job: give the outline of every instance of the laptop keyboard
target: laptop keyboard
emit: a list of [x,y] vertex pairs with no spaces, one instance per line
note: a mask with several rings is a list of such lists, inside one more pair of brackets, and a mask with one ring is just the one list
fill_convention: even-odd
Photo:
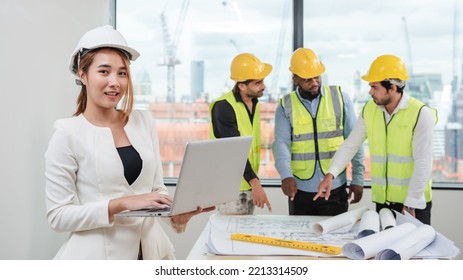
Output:
[[169,206],[168,206],[164,208],[157,208],[159,209],[153,208],[154,209],[150,209],[146,212],[163,212],[170,211],[171,207]]

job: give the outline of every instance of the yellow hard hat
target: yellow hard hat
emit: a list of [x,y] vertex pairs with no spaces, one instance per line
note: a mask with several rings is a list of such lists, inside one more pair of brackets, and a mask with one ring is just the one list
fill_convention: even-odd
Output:
[[257,57],[252,54],[248,53],[243,53],[236,56],[232,61],[230,69],[231,69],[231,74],[230,78],[236,82],[240,82],[248,80],[258,80],[263,79],[271,72],[273,67],[269,64],[261,62]]
[[405,64],[403,63],[401,59],[393,55],[383,55],[378,57],[373,61],[367,74],[361,77],[364,80],[368,82],[380,82],[389,79],[398,79],[405,82],[409,78]]
[[325,67],[318,58],[316,54],[311,49],[305,48],[297,48],[293,53],[291,58],[289,70],[294,74],[302,78],[307,79],[319,76],[325,71]]

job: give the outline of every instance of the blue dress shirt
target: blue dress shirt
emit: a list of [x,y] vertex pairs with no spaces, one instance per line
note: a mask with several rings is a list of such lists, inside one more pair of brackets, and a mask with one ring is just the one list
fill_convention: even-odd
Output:
[[[285,113],[281,103],[279,103],[275,113],[275,139],[273,145],[273,152],[275,160],[275,166],[282,180],[288,177],[294,177],[296,181],[299,190],[307,192],[317,192],[319,183],[323,180],[325,174],[321,170],[319,162],[317,161],[315,172],[313,177],[308,180],[301,180],[293,175],[290,167],[291,159],[291,140],[292,128],[290,122]],[[343,92],[342,94],[344,102],[344,129],[343,134],[345,139],[348,137],[356,121],[356,116],[353,103],[347,94]],[[352,165],[352,180],[351,184],[363,186],[364,174],[365,169],[363,161],[363,148],[360,148],[351,161]],[[316,116],[320,99],[320,95],[311,101],[302,98],[297,87],[296,92],[303,104],[308,110],[313,117]],[[333,181],[332,189],[335,189],[347,183],[346,171],[344,171],[336,177]],[[321,95],[325,95],[323,85],[321,88]]]

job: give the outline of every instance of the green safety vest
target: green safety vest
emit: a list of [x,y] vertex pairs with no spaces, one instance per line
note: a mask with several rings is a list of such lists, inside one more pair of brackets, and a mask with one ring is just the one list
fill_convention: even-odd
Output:
[[[261,155],[260,146],[260,105],[258,102],[256,106],[252,123],[251,124],[246,106],[243,102],[237,102],[232,90],[210,104],[209,109],[211,117],[212,115],[212,109],[217,101],[225,100],[231,105],[234,110],[236,117],[238,129],[241,136],[253,136],[253,138],[249,154],[248,159],[254,172],[258,174],[260,162],[260,153]],[[240,190],[247,191],[251,189],[250,184],[243,178],[240,186]],[[210,138],[215,139],[213,128],[211,122],[210,129]]]
[[[364,106],[363,113],[369,145],[371,160],[372,202],[384,204],[385,202],[404,203],[408,193],[409,182],[413,172],[414,166],[412,142],[415,128],[421,109],[426,105],[411,96],[406,110],[399,110],[393,117],[387,125],[386,124],[383,111],[371,100]],[[432,194],[431,190],[432,180],[430,178],[426,186],[424,194],[426,202],[432,201]],[[437,112],[433,110],[436,123],[437,121]]]
[[344,103],[339,86],[324,86],[324,95],[320,96],[320,100],[316,116],[314,119],[305,107],[295,91],[291,92],[280,100],[286,115],[289,119],[292,127],[291,156],[291,169],[294,176],[302,180],[307,180],[312,178],[315,172],[316,161],[319,160],[322,172],[326,174],[330,166],[332,158],[344,140],[343,132],[344,114]]

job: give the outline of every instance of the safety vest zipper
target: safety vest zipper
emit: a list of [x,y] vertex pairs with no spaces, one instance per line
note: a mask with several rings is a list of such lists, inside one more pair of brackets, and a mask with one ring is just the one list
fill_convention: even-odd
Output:
[[317,127],[316,118],[313,118],[312,116],[313,129],[314,133],[314,137],[315,155],[315,160],[316,162],[320,160],[319,155],[318,138],[317,131]]

